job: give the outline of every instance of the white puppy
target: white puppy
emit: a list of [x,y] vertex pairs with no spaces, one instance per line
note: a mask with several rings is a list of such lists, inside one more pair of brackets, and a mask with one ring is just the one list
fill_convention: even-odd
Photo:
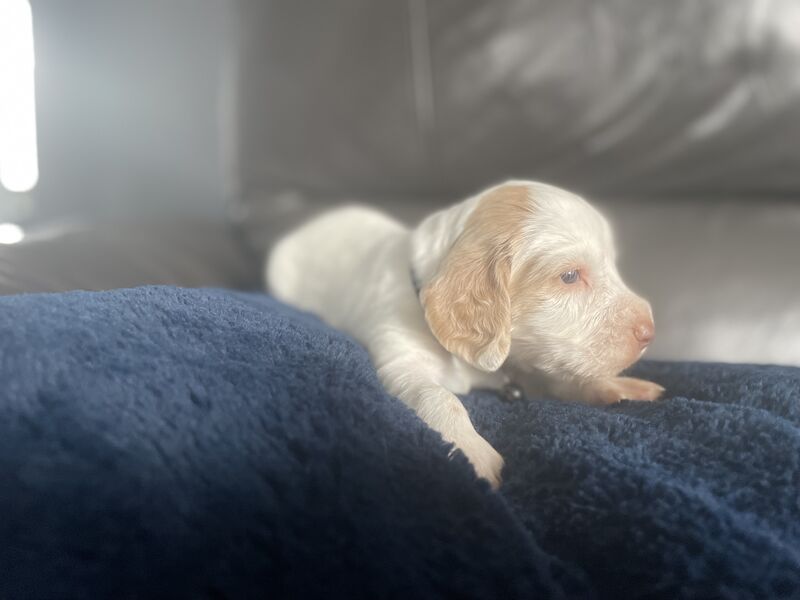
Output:
[[512,378],[527,388],[535,378],[545,383],[545,390],[563,398],[603,404],[626,399],[654,400],[664,391],[661,385],[616,375],[640,357],[655,333],[650,305],[627,288],[617,272],[611,231],[605,219],[583,199],[557,187],[526,181],[510,181],[427,217],[413,231],[379,211],[363,207],[344,207],[320,216],[280,240],[269,257],[266,276],[272,293],[279,299],[313,313],[359,340],[368,349],[383,385],[469,458],[478,475],[498,487],[504,459],[477,433],[457,396],[477,387],[500,389]]

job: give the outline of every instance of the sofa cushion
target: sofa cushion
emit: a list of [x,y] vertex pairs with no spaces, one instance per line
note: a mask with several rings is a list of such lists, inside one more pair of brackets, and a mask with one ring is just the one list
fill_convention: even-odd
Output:
[[32,228],[18,245],[0,246],[0,295],[28,292],[48,292],[80,289],[99,290],[150,284],[172,284],[190,287],[217,286],[251,289],[261,287],[259,271],[261,259],[254,255],[235,228],[228,223],[204,218],[174,217],[159,220],[77,221],[59,222]]

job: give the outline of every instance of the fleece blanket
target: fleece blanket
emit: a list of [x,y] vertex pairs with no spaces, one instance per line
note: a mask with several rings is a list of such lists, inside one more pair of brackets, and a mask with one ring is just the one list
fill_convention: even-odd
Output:
[[464,399],[475,424],[506,458],[505,483],[498,494],[476,479],[462,454],[448,458],[448,446],[403,405],[383,392],[365,351],[351,339],[263,295],[160,287],[103,292],[13,296],[0,299],[0,598],[242,598],[246,597],[459,598],[788,598],[800,595],[800,370],[774,366],[644,363],[635,372],[666,385],[668,397],[656,403],[626,402],[604,409],[539,397],[509,402],[490,392],[475,392]]

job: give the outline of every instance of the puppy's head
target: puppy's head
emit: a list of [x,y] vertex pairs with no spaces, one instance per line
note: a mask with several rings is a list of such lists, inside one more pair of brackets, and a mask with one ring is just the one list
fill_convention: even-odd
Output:
[[457,237],[419,293],[429,327],[441,344],[449,351],[481,370],[496,371],[507,359],[521,369],[542,371],[563,378],[593,378],[615,375],[638,359],[655,334],[650,305],[627,288],[617,272],[611,230],[605,219],[583,199],[559,188],[531,182],[512,182],[491,189],[475,199]]

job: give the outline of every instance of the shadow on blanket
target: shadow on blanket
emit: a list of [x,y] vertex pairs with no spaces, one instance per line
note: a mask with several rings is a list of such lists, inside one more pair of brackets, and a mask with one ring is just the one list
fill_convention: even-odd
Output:
[[17,296],[0,299],[0,376],[0,597],[110,598],[115,597],[458,597],[489,598],[560,597],[797,597],[800,588],[800,370],[775,367],[649,363],[636,370],[668,387],[669,399],[653,404],[628,402],[604,410],[542,398],[506,404],[490,393],[474,393],[465,400],[477,426],[507,459],[505,483],[499,496],[476,480],[462,455],[448,461],[447,447],[406,408],[383,393],[365,352],[348,338],[261,295],[171,288],[143,288],[110,292]]

